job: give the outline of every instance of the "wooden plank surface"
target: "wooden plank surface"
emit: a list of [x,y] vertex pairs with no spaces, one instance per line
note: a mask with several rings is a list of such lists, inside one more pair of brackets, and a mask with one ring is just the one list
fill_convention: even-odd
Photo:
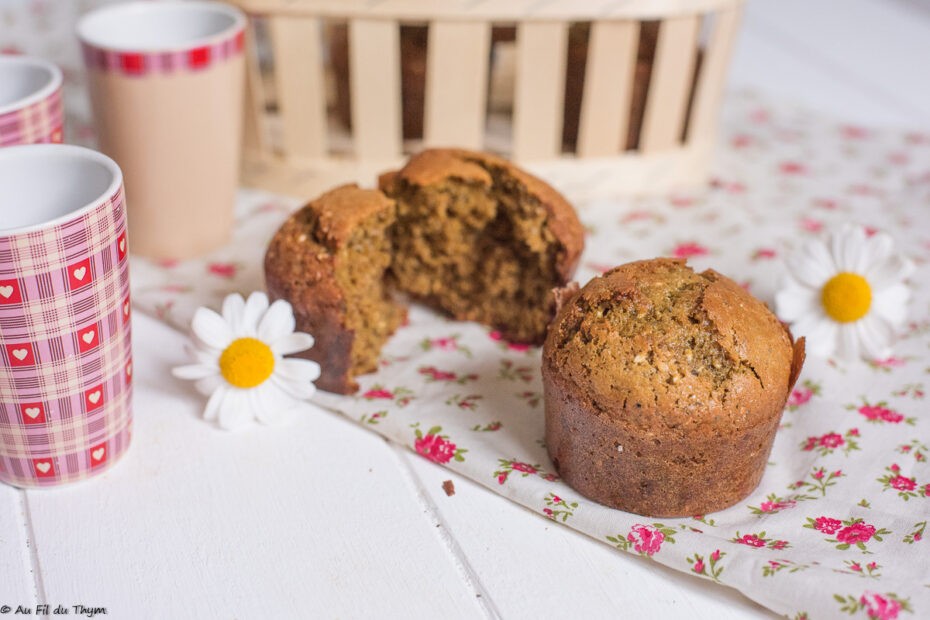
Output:
[[[757,608],[732,592],[610,550],[410,455],[402,457],[354,425],[320,412],[300,422],[321,441],[297,446],[271,428],[240,435],[219,434],[197,420],[197,397],[165,380],[168,367],[179,360],[180,336],[139,315],[134,326],[140,377],[136,399],[138,441],[122,464],[100,480],[58,491],[29,493],[39,563],[50,600],[110,605],[109,617],[154,618],[358,616],[482,617],[497,609],[505,617],[598,617],[697,618],[760,617]],[[882,0],[823,0],[815,6],[798,0],[750,3],[729,76],[729,88],[754,88],[773,98],[795,100],[857,123],[930,124],[930,85],[919,62],[900,62],[900,58],[925,56],[930,35],[930,16],[901,2]],[[11,596],[35,596],[29,558],[23,551],[26,524],[14,490],[0,486],[0,606]],[[271,469],[293,458],[314,475],[306,480],[271,475]],[[432,505],[424,505],[397,463],[405,457]],[[455,479],[457,495],[446,498],[439,488],[442,479]],[[278,452],[269,456],[256,446],[269,440]],[[399,572],[421,581],[416,591]],[[863,27],[882,35],[862,38]],[[478,592],[492,604],[476,604]],[[832,40],[828,50],[822,43],[827,32]]]
[[398,475],[395,453],[383,440],[346,419],[308,406],[294,428],[259,428],[243,433],[222,432],[199,419],[204,400],[188,386],[166,379],[170,366],[184,362],[184,337],[147,316],[134,315],[134,346],[137,365],[134,444],[122,463],[95,480],[57,490],[28,492],[33,525],[38,541],[48,601],[86,602],[107,606],[110,618],[434,617],[473,618],[483,616],[474,592],[467,590],[415,494]]
[[356,19],[349,22],[349,55],[352,123],[356,157],[363,160],[395,157],[402,151],[399,27],[395,21]]
[[0,606],[9,605],[15,610],[18,605],[33,606],[37,601],[38,583],[31,567],[36,557],[36,543],[32,538],[28,518],[28,507],[25,503],[25,492],[0,483]]
[[578,155],[582,157],[594,157],[616,155],[624,150],[630,114],[633,82],[638,42],[638,21],[603,21],[592,24],[585,77],[578,140]]
[[265,115],[265,96],[255,41],[253,27],[246,27],[245,67],[246,67],[244,103],[243,108],[243,150],[263,155],[269,153],[270,146],[268,138]]
[[725,79],[739,25],[742,7],[738,7],[721,11],[715,15],[713,26],[698,77],[688,131],[687,140],[711,140],[717,135],[717,120],[719,116]]
[[324,156],[327,151],[326,131],[327,127],[320,20],[312,18],[281,16],[271,16],[269,20],[269,32],[272,44],[278,105],[282,123],[282,135],[285,158],[310,159]]
[[[777,618],[772,613],[732,589],[715,587],[646,559],[620,552],[560,524],[533,514],[524,507],[508,502],[479,485],[404,451],[404,456],[436,508],[442,527],[454,532],[457,546],[494,604],[494,609],[504,618],[617,618],[723,620]],[[453,479],[455,495],[448,497],[442,489],[443,480]]]
[[564,95],[568,23],[556,22],[529,22],[521,24],[517,30],[516,63],[516,78],[513,119],[513,157],[517,160],[538,160],[556,158],[561,151],[563,99]]
[[435,21],[429,27],[424,130],[424,143],[428,146],[456,146],[481,150],[483,145],[486,115],[490,36],[490,24],[483,22],[457,22]]
[[250,13],[263,14],[276,11],[288,14],[313,14],[335,17],[370,17],[422,21],[438,18],[493,21],[517,20],[530,16],[543,19],[556,19],[570,21],[587,20],[593,18],[653,18],[657,15],[686,14],[732,5],[736,0],[576,0],[570,1],[534,0],[421,0],[232,0]]
[[649,153],[673,148],[680,143],[685,120],[695,63],[700,22],[696,15],[663,20],[660,27],[643,120],[640,142],[640,152]]

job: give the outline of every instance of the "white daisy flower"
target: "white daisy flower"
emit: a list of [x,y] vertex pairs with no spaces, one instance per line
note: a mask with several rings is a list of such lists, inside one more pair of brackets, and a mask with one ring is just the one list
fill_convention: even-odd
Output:
[[847,224],[828,235],[826,241],[812,240],[786,259],[789,274],[784,287],[776,296],[777,313],[781,319],[789,323],[795,335],[807,337],[807,351],[825,357],[836,355],[850,360],[861,356],[877,359],[889,356],[896,331],[905,320],[910,292],[903,280],[913,271],[913,263],[895,251],[893,238],[881,232],[868,237],[864,228]]
[[290,418],[299,402],[313,396],[316,388],[313,383],[320,375],[320,366],[314,361],[282,357],[311,348],[315,340],[310,334],[295,332],[295,321],[291,305],[287,301],[279,300],[270,305],[265,293],[252,293],[246,302],[238,293],[225,297],[221,315],[202,306],[195,313],[191,325],[195,340],[191,353],[196,363],[174,368],[172,373],[178,378],[196,381],[196,388],[209,397],[203,414],[206,420],[217,420],[220,427],[232,430],[247,425],[253,418],[265,424],[276,424]]

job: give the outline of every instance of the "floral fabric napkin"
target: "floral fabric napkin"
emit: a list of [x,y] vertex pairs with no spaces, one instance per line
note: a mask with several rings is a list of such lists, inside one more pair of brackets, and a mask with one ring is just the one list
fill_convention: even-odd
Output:
[[[737,589],[768,608],[793,618],[854,617],[930,617],[930,531],[930,418],[925,409],[930,356],[930,135],[838,125],[787,106],[772,106],[746,95],[729,99],[713,182],[706,191],[658,198],[611,198],[608,174],[598,163],[570,173],[556,166],[534,170],[574,201],[590,235],[577,278],[582,284],[601,270],[629,260],[667,255],[689,258],[695,268],[712,267],[745,284],[756,296],[771,303],[783,272],[782,256],[835,222],[853,221],[891,233],[901,250],[918,263],[909,325],[892,358],[850,363],[810,358],[786,409],[764,479],[752,495],[724,512],[681,519],[652,519],[605,508],[580,496],[558,479],[545,451],[539,349],[505,343],[496,333],[475,324],[452,322],[421,308],[412,309],[409,323],[386,346],[379,372],[361,378],[362,389],[355,398],[319,393],[316,401],[546,517],[626,552],[644,555],[670,567]],[[297,202],[258,192],[242,191],[238,207],[240,219],[235,242],[209,259],[162,265],[134,259],[134,297],[137,307],[185,330],[197,305],[218,306],[226,292],[260,290],[262,257],[267,241]]]

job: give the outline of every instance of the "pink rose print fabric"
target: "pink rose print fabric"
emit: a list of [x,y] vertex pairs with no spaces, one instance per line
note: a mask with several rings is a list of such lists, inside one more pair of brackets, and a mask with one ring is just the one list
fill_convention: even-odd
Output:
[[465,460],[464,454],[468,450],[456,446],[447,435],[440,434],[442,430],[438,425],[423,433],[418,427],[415,431],[414,451],[435,463],[446,464],[453,460],[461,462]]
[[[560,481],[544,447],[544,419],[538,348],[505,342],[500,334],[475,324],[451,322],[419,307],[385,347],[379,371],[361,378],[358,395],[345,397],[318,392],[317,403],[337,411],[431,461],[478,482],[560,526],[571,527],[621,551],[642,556],[698,578],[737,589],[774,612],[792,618],[930,618],[930,463],[930,408],[926,396],[930,364],[930,133],[877,130],[839,125],[808,112],[742,95],[728,100],[711,184],[698,190],[657,197],[625,198],[617,196],[614,175],[599,161],[572,168],[555,165],[533,168],[575,203],[589,234],[577,278],[582,283],[615,264],[662,255],[686,257],[697,270],[711,267],[728,275],[770,304],[784,274],[783,259],[801,244],[837,224],[850,221],[892,234],[898,248],[918,263],[908,325],[890,358],[851,363],[810,357],[788,402],[761,485],[745,500],[722,512],[659,522],[592,503]],[[219,306],[224,294],[262,289],[261,259],[270,236],[299,202],[244,189],[238,201],[239,227],[232,245],[202,260],[160,264],[134,259],[132,277],[136,307],[184,330],[196,306]]]
[[633,543],[633,547],[636,552],[652,556],[661,549],[662,543],[665,539],[665,535],[658,529],[652,526],[634,525],[630,533],[627,537],[628,542]]

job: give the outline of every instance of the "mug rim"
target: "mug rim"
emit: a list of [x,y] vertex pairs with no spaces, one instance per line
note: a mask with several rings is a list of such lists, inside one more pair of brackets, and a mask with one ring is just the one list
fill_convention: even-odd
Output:
[[40,88],[23,97],[9,103],[0,105],[0,116],[27,108],[49,97],[62,87],[63,75],[60,68],[54,63],[37,57],[5,54],[0,54],[0,65],[6,64],[11,65],[28,65],[47,70],[50,79]]
[[[128,53],[156,53],[179,52],[223,42],[246,27],[246,15],[237,7],[210,0],[192,0],[188,1],[168,0],[157,2],[136,0],[131,2],[107,5],[88,12],[79,19],[76,26],[76,33],[82,43],[97,49]],[[142,14],[160,11],[168,8],[187,10],[208,10],[231,17],[233,21],[230,26],[214,34],[192,39],[181,44],[167,45],[148,45],[132,46],[114,45],[88,32],[93,21],[109,14]]]
[[0,148],[0,166],[7,160],[22,157],[34,157],[41,160],[44,152],[51,151],[84,159],[88,159],[105,167],[112,174],[112,180],[105,190],[86,204],[71,210],[64,214],[52,219],[24,226],[13,228],[0,228],[0,238],[10,237],[58,228],[62,225],[77,219],[94,210],[117,193],[122,185],[123,181],[122,171],[114,160],[103,154],[88,148],[74,145],[62,144],[29,144]]

